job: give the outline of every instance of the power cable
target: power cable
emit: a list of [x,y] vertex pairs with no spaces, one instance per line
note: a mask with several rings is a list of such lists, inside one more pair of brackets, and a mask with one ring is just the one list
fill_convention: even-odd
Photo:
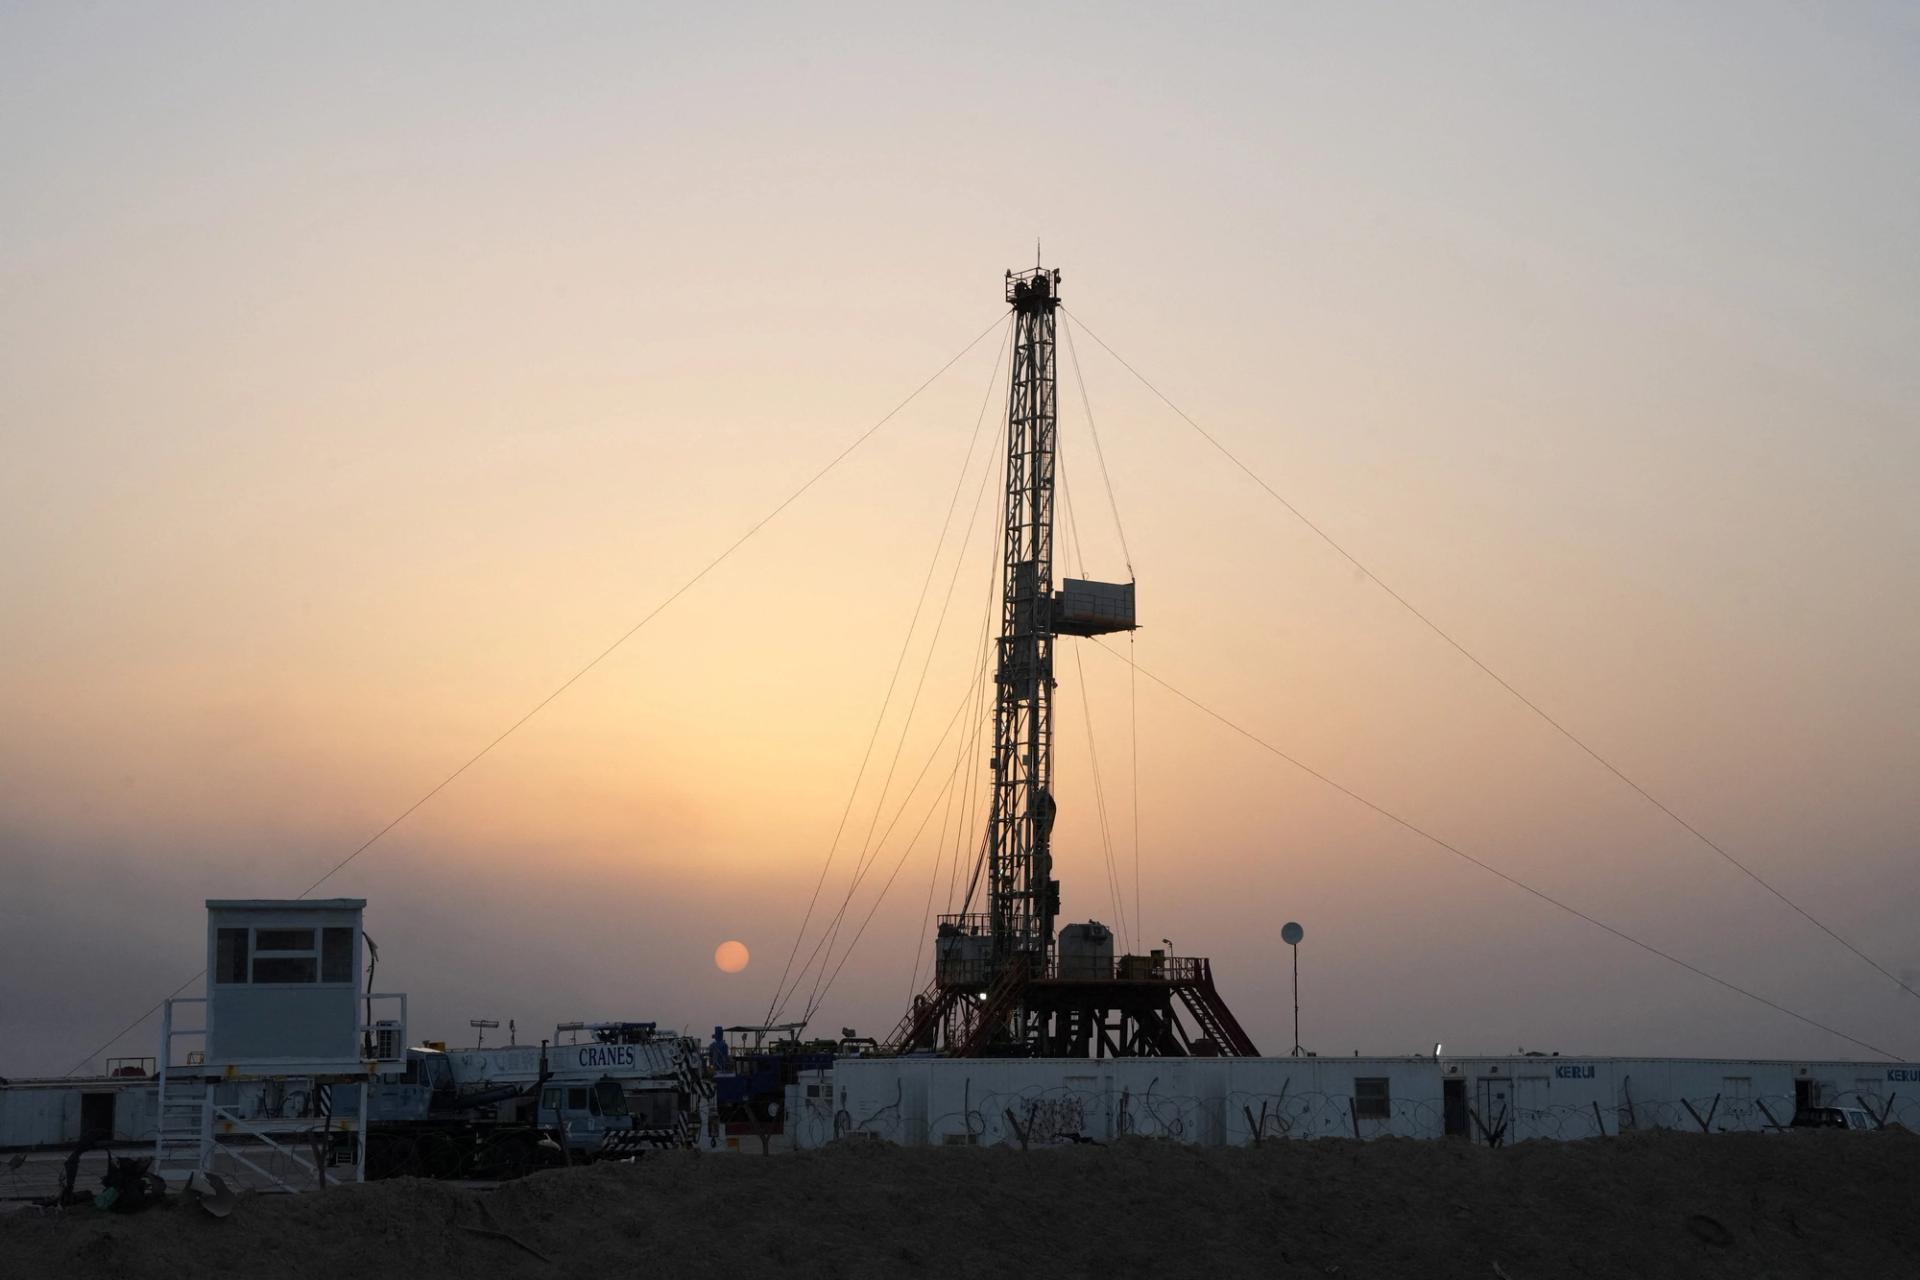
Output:
[[1301,523],[1420,622],[1541,719],[1668,818],[1822,932],[1914,998],[1920,998],[1920,992],[1803,907],[1667,805],[1514,686],[1370,569],[1204,428],[1098,336],[1076,313],[1073,319],[1128,372],[1171,409],[1217,451],[1249,477]]
[[[863,432],[757,522],[592,659],[557,686],[528,711],[301,892],[297,898],[307,898],[472,767],[639,632],[850,456],[1008,318],[1003,315],[983,330],[894,407]],[[156,1003],[66,1073],[70,1076],[156,1013],[173,997],[206,974],[204,968]]]
[[[1710,972],[1623,931],[1495,867],[1369,799],[1291,755],[1145,668],[1136,667],[1139,673],[1198,710],[1321,783],[1411,833],[1507,883],[1623,941],[1720,986],[1808,1025],[1893,1061],[1902,1061],[1901,1056],[1827,1025]],[[1096,640],[1096,646],[1122,662],[1131,660]]]

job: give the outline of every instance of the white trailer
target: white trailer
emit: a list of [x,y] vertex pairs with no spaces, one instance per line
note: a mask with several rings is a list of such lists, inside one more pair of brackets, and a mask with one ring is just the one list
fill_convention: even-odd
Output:
[[1573,1139],[1651,1129],[1715,1132],[1783,1130],[1810,1107],[1837,1106],[1863,1111],[1875,1125],[1920,1126],[1920,1066],[1832,1061],[1631,1058],[1513,1055],[1373,1058],[1358,1057],[1053,1059],[851,1058],[834,1063],[836,1134],[866,1135],[904,1145],[1028,1144],[1156,1136],[1218,1147],[1278,1138],[1452,1137],[1498,1145],[1533,1139]]
[[120,1145],[153,1141],[157,1122],[157,1089],[150,1075],[131,1076],[35,1078],[0,1081],[0,1150],[69,1147],[87,1138]]

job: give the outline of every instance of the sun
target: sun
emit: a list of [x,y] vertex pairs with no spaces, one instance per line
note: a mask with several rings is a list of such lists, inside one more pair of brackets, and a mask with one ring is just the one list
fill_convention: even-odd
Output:
[[714,962],[717,968],[726,973],[739,973],[748,966],[750,959],[749,949],[741,942],[736,940],[728,940],[717,947],[714,954]]

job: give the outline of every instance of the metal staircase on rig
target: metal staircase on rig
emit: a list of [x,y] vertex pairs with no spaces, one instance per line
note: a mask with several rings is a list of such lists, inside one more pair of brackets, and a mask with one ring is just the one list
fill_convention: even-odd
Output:
[[1211,973],[1210,961],[1201,957],[1197,962],[1192,977],[1174,980],[1172,984],[1174,992],[1202,1030],[1205,1036],[1212,1041],[1221,1056],[1257,1056],[1258,1051],[1215,988]]

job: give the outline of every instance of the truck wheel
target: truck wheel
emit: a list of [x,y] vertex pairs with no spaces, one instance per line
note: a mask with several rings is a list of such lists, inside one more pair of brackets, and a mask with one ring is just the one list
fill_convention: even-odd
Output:
[[418,1162],[423,1176],[434,1179],[450,1179],[459,1175],[464,1163],[461,1150],[453,1137],[447,1134],[437,1132],[423,1135],[418,1150]]
[[531,1171],[533,1158],[530,1138],[524,1134],[508,1134],[502,1136],[493,1143],[487,1154],[487,1163],[491,1166],[492,1176],[503,1181],[521,1178]]

